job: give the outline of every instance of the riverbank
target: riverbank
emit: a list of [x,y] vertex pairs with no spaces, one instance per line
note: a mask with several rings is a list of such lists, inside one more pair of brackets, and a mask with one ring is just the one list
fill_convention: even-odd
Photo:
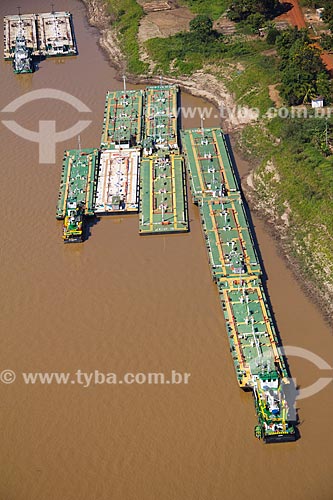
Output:
[[[333,292],[332,285],[327,279],[327,273],[332,270],[327,268],[327,262],[324,255],[321,254],[319,246],[316,252],[311,253],[317,256],[316,260],[312,263],[308,257],[306,264],[306,270],[302,263],[308,253],[308,248],[302,248],[297,237],[297,227],[290,231],[290,220],[289,222],[290,209],[289,205],[285,203],[285,211],[281,216],[275,206],[276,194],[269,183],[264,184],[264,176],[260,173],[259,169],[253,169],[247,176],[242,184],[242,188],[247,201],[253,213],[264,222],[267,230],[271,236],[277,243],[279,252],[282,256],[288,267],[293,273],[305,294],[317,305],[329,325],[333,327],[333,305],[332,298]],[[274,174],[274,166],[268,162],[262,171]],[[269,190],[270,198],[265,195]],[[309,270],[312,274],[312,280],[309,276]],[[318,273],[318,268],[322,270],[322,273]]]
[[[163,82],[170,84],[177,84],[183,90],[195,96],[205,99],[221,110],[223,105],[223,123],[225,132],[230,133],[241,128],[255,120],[255,116],[247,106],[242,106],[242,113],[237,113],[237,103],[233,96],[228,90],[222,81],[216,78],[212,73],[214,68],[207,66],[202,70],[196,71],[189,77],[172,78],[163,75]],[[119,71],[119,80],[126,68],[125,60],[120,48],[119,40],[115,31],[111,25],[111,18],[107,10],[107,6],[103,0],[81,0],[85,5],[87,9],[87,16],[89,24],[97,28],[100,33],[99,43],[101,48],[107,56],[111,65]],[[160,76],[155,76],[150,74],[144,75],[135,75],[127,74],[128,81],[133,84],[156,84],[160,83]]]
[[[232,141],[237,147],[238,152],[242,157],[246,156],[246,149],[252,161],[247,160],[250,172],[243,187],[251,210],[266,222],[289,266],[292,270],[305,291],[320,308],[327,320],[332,322],[333,304],[333,288],[332,283],[327,277],[327,271],[330,264],[325,262],[325,255],[321,254],[320,246],[314,251],[311,247],[314,243],[310,238],[303,244],[297,236],[297,231],[302,229],[295,226],[292,230],[289,223],[289,212],[290,208],[287,200],[283,215],[278,211],[276,191],[278,184],[272,172],[274,166],[271,162],[263,166],[258,156],[254,165],[254,152],[243,146],[242,135],[242,129],[256,121],[256,115],[253,115],[248,107],[242,105],[242,113],[237,112],[237,102],[234,96],[227,88],[224,83],[213,74],[216,68],[206,66],[201,70],[196,71],[189,77],[185,76],[174,78],[163,76],[163,83],[178,84],[180,88],[194,96],[206,99],[220,110],[224,109],[223,118],[220,112],[221,124],[225,132],[230,134]],[[106,3],[102,0],[81,0],[87,7],[89,23],[100,31],[100,46],[107,56],[110,62],[119,72],[119,78],[126,71],[126,67],[116,32],[111,26],[111,20]],[[135,84],[154,84],[160,82],[160,77],[154,75],[148,74],[139,76],[128,75],[128,82]]]

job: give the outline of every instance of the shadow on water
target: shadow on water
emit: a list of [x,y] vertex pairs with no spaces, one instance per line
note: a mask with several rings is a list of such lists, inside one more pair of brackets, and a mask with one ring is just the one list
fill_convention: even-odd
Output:
[[101,218],[96,216],[91,216],[93,217],[87,217],[85,221],[84,228],[84,230],[83,241],[87,241],[90,237],[92,234],[91,229],[100,222]]
[[42,55],[38,56],[34,56],[32,57],[33,71],[35,72],[39,70],[40,68],[39,66],[41,62],[46,60],[46,57]]

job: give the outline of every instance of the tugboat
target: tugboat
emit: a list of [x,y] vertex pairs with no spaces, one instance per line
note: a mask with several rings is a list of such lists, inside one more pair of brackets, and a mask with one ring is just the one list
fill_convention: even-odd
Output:
[[83,222],[84,210],[82,204],[78,204],[73,198],[72,200],[68,200],[67,205],[66,215],[64,220],[63,231],[63,237],[64,243],[79,243],[83,242]]
[[[295,441],[296,437],[295,428],[289,420],[288,415],[288,406],[283,388],[283,382],[274,371],[273,373],[260,375],[254,388],[254,394],[256,410],[258,418],[258,424],[255,428],[255,437],[262,439],[265,443],[280,442]],[[287,379],[284,383],[289,383]]]
[[29,49],[26,44],[26,38],[22,35],[18,35],[16,38],[16,42],[14,55],[13,64],[14,73],[18,74],[31,73],[33,72],[33,66],[31,54]]

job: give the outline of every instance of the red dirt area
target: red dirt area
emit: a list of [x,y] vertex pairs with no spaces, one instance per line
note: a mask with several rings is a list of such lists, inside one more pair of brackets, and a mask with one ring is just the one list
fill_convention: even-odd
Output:
[[333,78],[333,55],[326,52],[324,52],[321,57],[324,63],[326,64],[327,68],[327,69],[330,73]]
[[285,13],[278,17],[277,20],[288,20],[291,25],[296,26],[300,29],[302,28],[306,28],[306,24],[304,16],[299,4],[297,0],[287,0],[289,1],[285,1],[281,2],[282,5],[286,5],[286,7],[290,7],[292,4],[292,8]]
[[[296,26],[300,29],[307,27],[303,12],[299,4],[298,0],[288,0],[280,3],[287,5],[285,6],[292,5],[293,7],[285,13],[277,18],[277,20],[281,20],[288,21],[291,25]],[[333,55],[326,52],[323,52],[321,56],[322,60],[326,65],[328,70],[333,77]]]

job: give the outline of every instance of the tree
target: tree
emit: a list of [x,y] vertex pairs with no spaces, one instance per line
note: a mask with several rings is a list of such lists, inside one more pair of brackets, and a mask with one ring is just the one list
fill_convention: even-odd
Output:
[[330,3],[325,6],[324,11],[322,16],[323,20],[329,22],[333,20],[333,5]]
[[193,19],[190,22],[190,31],[194,33],[202,40],[206,38],[211,36],[213,32],[213,23],[209,16],[203,14],[197,16]]
[[309,44],[310,42],[308,31],[304,29],[300,30],[296,27],[290,29],[283,32],[277,37],[276,42],[278,54],[282,60],[281,69],[283,69],[286,60],[289,64],[290,51],[293,45],[299,40],[304,44]]
[[246,24],[250,26],[255,33],[259,31],[259,29],[263,26],[265,22],[265,18],[262,14],[258,13],[254,14],[250,14],[247,19],[246,22]]
[[279,0],[259,0],[255,1],[251,0],[233,0],[228,12],[228,17],[232,20],[237,22],[245,20],[252,14],[259,14],[263,15],[267,19],[271,19],[279,13],[281,9],[281,5]]
[[323,71],[318,74],[316,83],[317,89],[317,94],[324,97],[327,104],[331,102],[332,89],[331,82],[327,75],[326,71]]
[[278,53],[281,58],[280,66],[282,83],[281,94],[286,101],[291,105],[296,105],[308,102],[314,97],[321,95],[328,101],[330,100],[331,91],[328,74],[320,56],[320,52],[309,40],[307,32],[303,31],[298,32],[294,30],[289,31],[280,35],[277,40]]
[[324,50],[331,51],[333,48],[333,36],[326,33],[325,33],[321,35],[320,42],[321,45]]
[[305,104],[309,102],[317,96],[316,87],[314,82],[307,82],[300,87],[300,93],[299,91],[300,99],[303,95],[303,102],[301,103]]
[[278,30],[274,27],[272,27],[268,30],[266,38],[267,43],[271,45],[275,45],[275,43],[280,34],[279,30]]

